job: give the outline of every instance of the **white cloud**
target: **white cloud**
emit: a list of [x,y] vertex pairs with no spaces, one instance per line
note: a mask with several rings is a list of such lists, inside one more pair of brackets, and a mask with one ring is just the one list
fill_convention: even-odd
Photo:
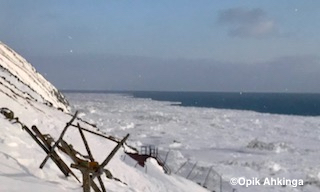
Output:
[[277,28],[275,20],[269,18],[265,12],[261,9],[256,9],[248,10],[240,8],[235,8],[231,9],[224,10],[220,12],[218,18],[218,22],[229,27],[229,35],[233,36],[242,37],[251,37],[258,38],[270,36],[277,34],[278,29]]

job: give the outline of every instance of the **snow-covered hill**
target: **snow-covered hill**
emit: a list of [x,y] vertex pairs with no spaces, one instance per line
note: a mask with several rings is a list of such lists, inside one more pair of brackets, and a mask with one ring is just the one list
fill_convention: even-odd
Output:
[[35,68],[22,57],[13,50],[6,45],[0,42],[0,82],[2,87],[0,91],[5,94],[8,90],[13,97],[21,97],[29,100],[36,101],[58,108],[60,108],[68,112],[69,110],[67,101],[61,93],[49,82],[40,74],[36,72]]
[[[11,117],[6,117],[0,113],[0,191],[10,192],[17,191],[49,192],[64,191],[82,191],[81,185],[72,177],[66,178],[60,171],[54,163],[49,159],[43,169],[39,169],[39,166],[46,154],[22,127],[19,123],[14,123],[18,121],[30,128],[34,125],[44,134],[49,134],[56,140],[71,117],[67,112],[71,111],[66,100],[62,94],[39,74],[36,71],[28,62],[7,46],[0,42],[0,109],[7,108],[13,112]],[[151,159],[146,162],[147,168],[135,167],[135,161],[125,154],[125,149],[121,148],[115,155],[106,167],[116,179],[109,179],[104,175],[102,175],[102,180],[108,191],[115,192],[125,192],[129,191],[136,192],[157,192],[170,191],[174,192],[185,191],[194,191],[201,192],[207,190],[192,182],[176,175],[169,175],[165,174],[161,167]],[[95,160],[101,163],[113,149],[117,143],[86,132],[85,135],[90,145],[91,150]],[[85,148],[80,136],[78,129],[70,127],[63,138],[82,154],[86,154]],[[96,128],[76,118],[74,124],[79,123],[83,127],[95,132],[97,132]],[[73,162],[68,156],[58,150],[56,150],[68,166]],[[78,178],[81,178],[81,174],[78,170],[73,170]],[[12,116],[19,118],[15,120],[11,120]],[[119,138],[126,135],[119,134]]]

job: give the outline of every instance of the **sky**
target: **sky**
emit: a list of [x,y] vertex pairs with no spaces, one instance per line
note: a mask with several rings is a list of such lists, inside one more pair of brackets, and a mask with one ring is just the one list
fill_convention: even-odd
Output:
[[0,0],[0,40],[15,50],[30,62],[35,68],[58,88],[65,90],[132,90],[177,91],[258,92],[320,92],[320,0],[270,0],[266,1],[250,0],[230,0],[226,1],[216,0],[167,0],[155,1],[139,0],[131,1],[127,0],[99,1],[67,0],[44,1],[36,0]]

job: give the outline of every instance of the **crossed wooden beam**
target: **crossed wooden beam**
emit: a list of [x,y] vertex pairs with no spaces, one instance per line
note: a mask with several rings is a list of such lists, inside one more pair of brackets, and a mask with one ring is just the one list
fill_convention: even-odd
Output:
[[4,115],[9,121],[13,120],[17,121],[12,123],[17,123],[21,125],[23,130],[25,130],[38,145],[48,154],[50,154],[50,156],[53,161],[58,167],[65,176],[69,176],[69,174],[73,175],[76,179],[80,182],[80,181],[73,172],[65,163],[59,156],[51,147],[51,143],[43,136],[37,128],[36,126],[32,126],[33,133],[26,125],[25,125],[19,121],[18,117],[14,117],[14,112],[7,108],[0,108],[0,113]]
[[[80,170],[82,174],[83,186],[83,192],[90,192],[91,186],[95,192],[107,192],[100,176],[105,172],[109,172],[103,168],[107,165],[116,153],[129,137],[128,133],[120,142],[114,138],[106,136],[84,128],[80,127],[79,123],[76,125],[72,124],[77,117],[78,111],[73,115],[71,120],[67,123],[59,137],[56,143],[49,134],[43,135],[36,126],[32,126],[32,131],[26,126],[20,122],[18,118],[14,118],[14,115],[12,111],[6,108],[1,108],[0,113],[10,120],[14,119],[17,121],[14,123],[19,123],[22,127],[31,137],[47,154],[47,155],[39,167],[42,169],[50,157],[52,160],[66,177],[70,174],[78,181],[81,183],[80,181],[71,169],[66,164],[60,157],[56,152],[55,149],[57,147],[68,155],[75,163],[70,165],[72,166],[70,167]],[[117,145],[100,165],[94,159],[90,149],[87,141],[82,131],[85,131],[108,139],[118,143]],[[90,162],[79,158],[75,155],[80,153],[73,149],[72,145],[67,144],[63,139],[63,138],[69,126],[77,127],[86,148]],[[94,180],[97,176],[101,189],[97,185]],[[53,141],[55,144],[51,145]]]
[[[24,126],[23,125],[23,129],[27,131],[27,132],[36,142],[47,154],[49,154],[51,150],[51,148],[50,144],[44,137],[37,128],[36,126],[32,126],[32,130],[36,133],[34,134],[28,127]],[[66,177],[70,174],[75,177],[76,180],[80,182],[80,181],[70,168],[66,164],[59,156],[54,150],[50,156],[53,161],[63,173]]]
[[94,181],[95,177],[97,177],[101,188],[103,192],[106,192],[103,182],[101,178],[101,176],[104,172],[104,168],[110,161],[119,149],[122,146],[129,136],[129,134],[126,135],[117,145],[106,158],[100,165],[96,162],[95,161],[91,153],[89,146],[83,133],[78,123],[78,128],[81,136],[83,140],[90,159],[91,161],[91,165],[90,163],[86,164],[71,164],[71,167],[80,170],[82,174],[83,180],[83,191],[86,192],[90,192],[90,187],[92,187],[93,188],[95,192],[101,192]]
[[60,135],[60,137],[58,139],[50,149],[49,153],[47,153],[47,155],[41,164],[40,167],[42,169],[49,158],[50,157],[53,155],[55,147],[57,147],[60,142],[62,139],[68,128],[76,118],[78,113],[78,111],[76,111],[76,112],[73,116],[71,120],[67,123],[62,132]]
[[[90,192],[91,187],[95,192],[106,192],[101,176],[105,171],[104,167],[109,163],[116,153],[129,137],[128,133],[117,145],[100,165],[94,159],[84,134],[83,130],[88,131],[80,126],[78,122],[76,126],[71,123],[76,119],[78,112],[76,112],[73,116],[71,120],[67,123],[63,130],[58,139],[52,147],[48,141],[34,125],[31,129],[37,134],[35,135],[28,129],[30,133],[29,133],[36,141],[45,151],[47,155],[41,164],[39,168],[43,168],[49,158],[51,158],[65,175],[67,177],[69,173],[72,175],[80,182],[79,180],[73,172],[62,160],[55,151],[56,146],[57,147],[66,153],[74,162],[70,167],[80,170],[82,174],[83,192]],[[90,162],[79,158],[75,155],[79,152],[75,151],[72,146],[67,144],[63,139],[63,138],[69,126],[77,127],[79,131],[89,157]],[[100,189],[94,181],[95,178],[97,178],[100,186]],[[35,137],[37,136],[45,145],[45,146]]]

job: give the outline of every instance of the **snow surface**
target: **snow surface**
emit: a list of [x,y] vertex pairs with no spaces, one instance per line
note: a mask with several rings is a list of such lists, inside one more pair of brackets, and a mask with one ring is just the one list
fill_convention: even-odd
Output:
[[[59,107],[68,110],[68,107],[62,95],[58,94],[55,88],[40,75],[26,61],[5,45],[0,44],[0,92],[0,108],[8,108],[14,112],[14,116],[19,118],[18,120],[29,128],[35,124],[43,134],[49,134],[56,140],[71,117],[72,116],[54,107]],[[46,155],[34,140],[21,127],[14,119],[10,121],[0,113],[0,192],[6,192],[25,191],[42,192],[73,191],[78,192],[83,191],[81,185],[72,177],[66,178],[52,161],[49,159],[43,169],[39,169],[40,164]],[[120,149],[115,155],[106,167],[112,174],[112,176],[121,180],[109,179],[103,174],[102,179],[106,187],[108,192],[161,192],[165,191],[172,192],[196,191],[203,192],[208,191],[197,184],[177,175],[169,175],[165,174],[160,166],[153,159],[148,159],[145,168],[140,167],[136,167],[133,159],[126,155],[125,151],[128,147]],[[85,132],[85,135],[88,141],[94,158],[100,163],[106,158],[116,145],[113,141]],[[87,154],[78,130],[75,128],[70,127],[63,138],[82,154]],[[83,127],[94,131],[98,131],[96,128],[78,119],[73,123],[79,123]],[[66,155],[57,150],[57,152],[66,163],[69,166],[72,162]],[[127,133],[123,132],[116,135],[120,138],[124,137]],[[75,169],[74,171],[78,178],[81,178],[81,173]],[[44,103],[51,102],[52,106]]]
[[66,95],[74,109],[79,110],[83,118],[90,122],[95,123],[106,133],[120,137],[126,133],[131,133],[130,144],[138,148],[142,145],[151,144],[158,146],[164,157],[169,149],[168,163],[174,173],[188,160],[189,168],[177,173],[186,178],[197,161],[197,168],[188,178],[203,183],[211,166],[217,174],[209,177],[216,191],[220,191],[219,178],[215,175],[221,175],[223,179],[223,191],[232,191],[232,187],[227,185],[232,177],[244,177],[249,178],[256,177],[261,179],[266,177],[293,179],[302,179],[305,185],[303,187],[281,186],[251,186],[247,188],[240,186],[232,186],[239,191],[261,192],[274,191],[304,191],[315,192],[320,191],[320,117],[312,117],[277,115],[247,111],[172,106],[170,102],[162,102],[149,99],[134,98],[128,95],[110,94],[68,93]]
[[68,104],[63,95],[49,82],[40,74],[36,72],[35,68],[22,57],[17,53],[6,45],[0,42],[0,83],[3,87],[10,88],[12,92],[16,92],[14,95],[45,103],[52,105],[57,108],[60,108],[66,111],[69,111]]

